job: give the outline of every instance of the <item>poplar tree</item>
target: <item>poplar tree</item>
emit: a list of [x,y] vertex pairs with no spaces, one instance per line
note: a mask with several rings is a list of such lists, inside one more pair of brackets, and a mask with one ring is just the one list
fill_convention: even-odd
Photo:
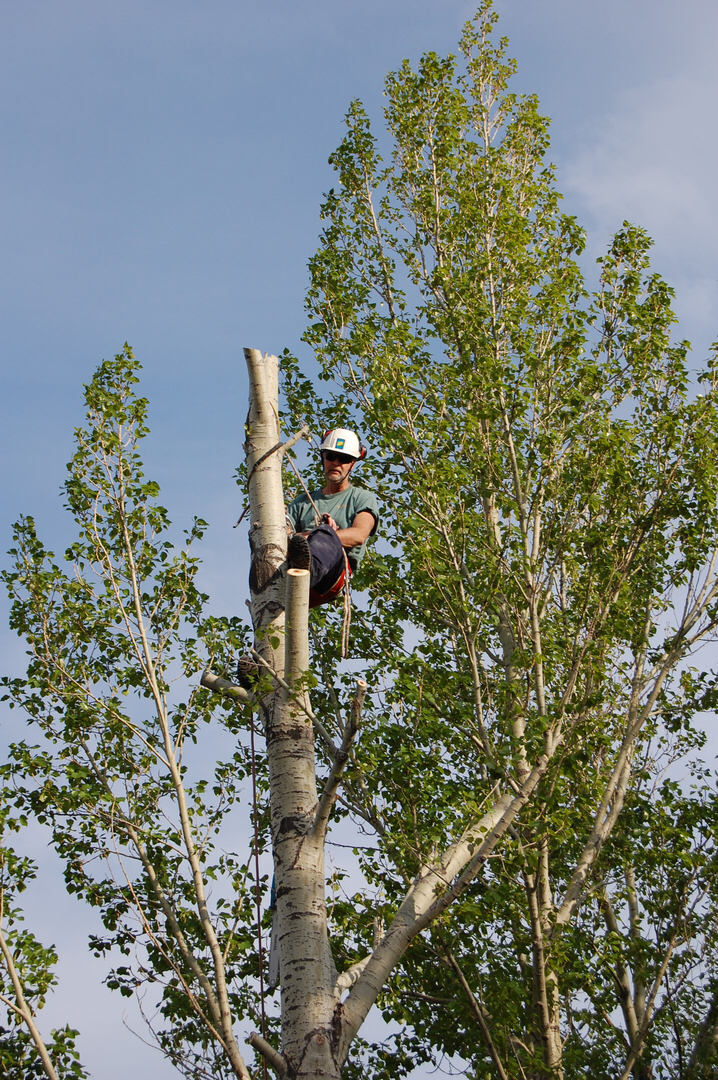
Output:
[[[285,356],[285,381],[294,424],[313,407],[316,427],[336,417],[366,433],[372,446],[363,480],[381,494],[383,543],[361,569],[368,598],[354,636],[373,693],[356,765],[371,781],[376,851],[363,854],[364,873],[379,891],[360,917],[359,899],[341,909],[344,931],[365,942],[378,907],[392,937],[408,881],[422,880],[437,858],[504,797],[526,793],[526,803],[480,872],[446,873],[440,893],[455,898],[398,961],[382,999],[386,1014],[414,1028],[424,1049],[463,1056],[475,1076],[711,1076],[716,1061],[715,783],[699,758],[704,736],[697,718],[715,709],[716,676],[693,659],[716,635],[716,347],[702,367],[689,362],[689,343],[673,338],[672,291],[649,264],[650,239],[626,221],[599,262],[592,292],[580,269],[585,233],[562,209],[548,153],[548,124],[535,97],[514,94],[506,40],[492,41],[497,17],[486,1],[460,40],[460,59],[427,54],[414,69],[407,61],[386,79],[386,134],[378,141],[359,101],[348,110],[346,138],[331,159],[339,180],[324,202],[322,244],[311,262],[308,341],[333,392],[321,400]],[[317,639],[318,670],[331,673],[337,646],[326,633]]]
[[[91,946],[118,958],[108,982],[123,994],[157,992],[160,1013],[148,1017],[162,1050],[187,1077],[247,1077],[267,1066],[287,1078],[399,1076],[438,1054],[458,1055],[476,1077],[704,1077],[715,1068],[717,1023],[714,776],[701,765],[699,715],[715,709],[716,677],[697,666],[700,647],[715,639],[718,618],[715,354],[698,371],[689,366],[688,343],[672,340],[671,289],[649,268],[647,235],[626,222],[600,263],[593,292],[580,273],[583,232],[562,210],[547,155],[549,127],[534,98],[511,93],[506,41],[491,41],[496,18],[486,1],[460,40],[461,61],[429,54],[387,76],[387,160],[358,101],[349,108],[346,137],[332,158],[339,180],[324,202],[322,244],[310,264],[308,341],[320,366],[315,386],[288,352],[281,360],[245,349],[251,391],[240,482],[248,489],[251,625],[206,615],[194,551],[206,524],[196,520],[179,550],[168,541],[169,519],[139,459],[148,416],[130,349],[101,366],[86,391],[88,423],[79,430],[65,491],[79,531],[63,562],[44,547],[30,518],[18,522],[10,586],[14,626],[30,645],[29,674],[6,685],[43,739],[12,746],[6,777],[18,806],[50,825],[69,887],[97,908],[106,931]],[[372,450],[356,481],[376,488],[382,507],[381,536],[354,579],[349,665],[341,663],[343,608],[308,609],[308,574],[286,569],[286,467],[302,436],[342,422],[362,430]],[[259,883],[262,918],[279,954],[278,1010],[265,1015],[267,955],[256,950],[254,860],[226,842],[242,804],[252,820],[255,784],[258,843],[271,849],[275,880],[272,911],[267,909],[269,879]],[[328,884],[323,855],[328,831],[339,816],[354,832],[365,885],[345,890],[340,872]],[[364,1042],[361,1027],[375,1004],[403,1027],[391,1046]],[[202,776],[193,747],[218,732],[233,748]],[[233,684],[233,662],[250,649],[260,676],[250,692]],[[254,1067],[240,1045],[253,1026]]]
[[[4,784],[0,787],[0,1003],[8,1016],[0,1031],[0,1074],[8,1080],[26,1080],[44,1075],[50,1080],[83,1080],[87,1075],[80,1062],[76,1044],[78,1032],[68,1026],[51,1032],[46,1040],[42,1035],[37,1014],[43,1008],[47,994],[58,983],[53,970],[58,958],[54,947],[44,945],[24,924],[24,916],[19,902],[20,896],[37,874],[37,867],[22,851],[22,841],[18,839],[27,823],[27,817],[14,811],[12,786]],[[0,769],[0,779],[8,770]]]

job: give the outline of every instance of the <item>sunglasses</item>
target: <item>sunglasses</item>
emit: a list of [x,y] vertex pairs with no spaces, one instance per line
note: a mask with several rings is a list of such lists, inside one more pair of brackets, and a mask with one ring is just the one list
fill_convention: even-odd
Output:
[[329,451],[323,451],[323,458],[328,461],[342,464],[346,464],[355,460],[350,456]]

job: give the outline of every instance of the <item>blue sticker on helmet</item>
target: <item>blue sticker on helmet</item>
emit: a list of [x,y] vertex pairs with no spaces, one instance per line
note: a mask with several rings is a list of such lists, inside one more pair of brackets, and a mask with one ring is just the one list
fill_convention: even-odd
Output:
[[340,450],[338,449],[343,449],[345,445],[345,439],[343,438],[339,438],[341,439],[337,439],[335,445],[335,449]]

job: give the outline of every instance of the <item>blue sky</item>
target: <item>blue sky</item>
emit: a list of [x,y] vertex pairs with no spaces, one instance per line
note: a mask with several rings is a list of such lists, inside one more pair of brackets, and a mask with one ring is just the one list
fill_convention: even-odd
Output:
[[[82,419],[81,388],[98,362],[130,342],[145,368],[143,387],[151,402],[148,473],[160,481],[172,518],[183,527],[195,513],[210,521],[203,580],[218,610],[241,611],[246,590],[246,539],[232,528],[241,502],[231,474],[239,459],[247,393],[241,347],[300,350],[307,260],[316,247],[320,196],[334,182],[326,158],[342,137],[342,117],[351,98],[360,97],[379,125],[384,73],[429,49],[451,52],[475,4],[456,0],[141,0],[2,0],[0,7],[0,261],[2,324],[2,516],[4,547],[10,546],[10,524],[20,512],[34,513],[46,542],[60,551],[69,534],[58,493],[72,449],[71,430]],[[543,110],[553,118],[553,158],[567,206],[588,227],[590,256],[599,254],[625,217],[645,226],[655,239],[654,265],[677,288],[681,330],[701,357],[718,333],[718,238],[716,125],[718,90],[715,56],[718,5],[707,0],[500,0],[501,26],[520,65],[515,88],[539,94]],[[50,881],[30,899],[33,919],[62,952],[62,999],[48,1005],[49,1024],[67,1017],[83,1029],[85,1061],[102,1080],[124,1077],[130,1065],[137,1080],[175,1075],[121,1026],[123,1003],[99,987],[101,973],[84,954],[87,913],[66,898],[39,835],[33,839]],[[20,670],[22,647],[3,630],[4,670]]]

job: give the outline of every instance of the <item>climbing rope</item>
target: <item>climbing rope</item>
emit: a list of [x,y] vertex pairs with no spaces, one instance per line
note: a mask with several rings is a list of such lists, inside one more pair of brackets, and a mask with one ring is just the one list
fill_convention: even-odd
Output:
[[[250,722],[250,733],[252,780],[255,872],[255,889],[257,924],[258,952],[261,1011],[261,1030],[262,1038],[266,1040],[266,1020],[265,997],[263,966],[263,949],[261,915],[261,897],[259,855],[259,836],[257,804],[256,762],[254,717],[252,714]],[[267,1061],[262,1057],[263,1072],[264,1080],[267,1080]]]
[[301,485],[315,513],[315,527],[321,523],[323,515],[321,515],[299,471],[296,467],[291,457],[286,457],[289,463]]
[[[351,620],[351,602],[349,581],[351,574],[346,552],[343,548],[343,553],[345,569],[344,600],[344,615],[342,628],[341,649],[341,655],[342,659],[348,658],[349,636]],[[319,525],[326,516],[320,513],[299,471],[291,458],[287,456],[288,461],[303,489],[314,511],[315,517],[315,527]]]
[[345,571],[344,598],[344,614],[342,630],[341,649],[341,655],[342,659],[347,658],[349,647],[349,636],[351,616],[350,578],[351,573],[346,552],[343,548]]

